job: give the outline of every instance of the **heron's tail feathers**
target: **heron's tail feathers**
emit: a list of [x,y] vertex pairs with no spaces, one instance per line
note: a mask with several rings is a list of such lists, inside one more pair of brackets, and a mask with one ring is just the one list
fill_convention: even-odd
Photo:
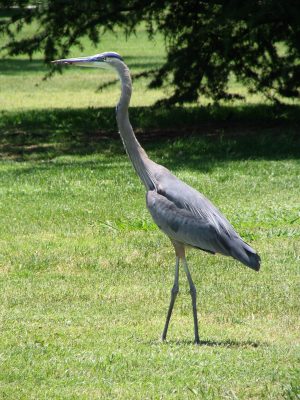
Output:
[[260,256],[256,253],[254,249],[249,246],[248,244],[241,240],[240,240],[238,244],[232,248],[232,252],[231,253],[234,258],[241,262],[245,265],[256,271],[259,271],[260,267],[260,260],[261,262]]

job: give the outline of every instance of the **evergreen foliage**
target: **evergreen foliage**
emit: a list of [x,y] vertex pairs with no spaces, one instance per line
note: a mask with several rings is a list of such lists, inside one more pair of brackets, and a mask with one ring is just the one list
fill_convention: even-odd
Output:
[[[278,102],[286,98],[300,98],[300,9],[298,0],[255,0],[248,2],[241,2],[237,0],[217,1],[181,0],[117,0],[99,1],[95,0],[79,1],[46,0],[42,1],[22,0],[14,1],[0,0],[0,7],[2,14],[0,34],[8,39],[2,47],[11,55],[27,54],[31,57],[36,51],[42,51],[46,62],[58,57],[67,57],[71,45],[80,45],[82,37],[87,35],[93,43],[97,44],[106,30],[113,30],[119,27],[127,34],[132,34],[140,22],[145,21],[150,37],[158,30],[164,35],[167,49],[167,59],[163,66],[155,71],[149,71],[152,77],[150,86],[157,87],[170,83],[175,88],[169,99],[169,103],[195,102],[203,95],[211,97],[214,101],[241,96],[228,90],[229,79],[233,76],[240,82],[245,83],[252,93],[262,93],[271,100]],[[36,22],[37,29],[33,35],[26,36],[18,34],[28,25]]]

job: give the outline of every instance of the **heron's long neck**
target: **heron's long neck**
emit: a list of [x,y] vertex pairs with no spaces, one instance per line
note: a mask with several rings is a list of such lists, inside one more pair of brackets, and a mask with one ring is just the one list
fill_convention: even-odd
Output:
[[119,130],[124,146],[131,161],[137,173],[147,189],[152,191],[155,187],[154,178],[151,173],[151,167],[153,163],[148,157],[136,138],[129,120],[128,109],[132,91],[132,84],[129,69],[124,63],[117,68],[120,78],[122,87],[121,96],[116,111],[116,117]]

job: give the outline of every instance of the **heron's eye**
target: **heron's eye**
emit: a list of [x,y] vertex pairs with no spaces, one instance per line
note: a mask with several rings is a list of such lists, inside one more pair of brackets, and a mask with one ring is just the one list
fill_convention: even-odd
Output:
[[95,61],[101,62],[106,61],[106,57],[98,56],[100,57],[94,58],[94,62]]

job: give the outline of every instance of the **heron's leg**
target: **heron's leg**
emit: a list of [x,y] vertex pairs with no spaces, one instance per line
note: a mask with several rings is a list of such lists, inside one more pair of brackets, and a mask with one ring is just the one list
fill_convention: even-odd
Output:
[[171,290],[171,298],[169,307],[163,332],[162,337],[163,342],[166,339],[167,333],[168,328],[173,308],[179,289],[179,282],[178,284],[179,276],[179,258],[177,255],[176,260],[175,271],[174,284]]
[[183,263],[185,271],[189,284],[192,301],[193,313],[194,325],[195,343],[198,344],[200,343],[199,335],[198,330],[198,320],[197,313],[196,294],[196,288],[193,282],[185,257],[183,259]]

